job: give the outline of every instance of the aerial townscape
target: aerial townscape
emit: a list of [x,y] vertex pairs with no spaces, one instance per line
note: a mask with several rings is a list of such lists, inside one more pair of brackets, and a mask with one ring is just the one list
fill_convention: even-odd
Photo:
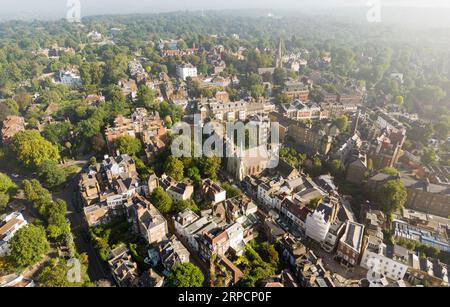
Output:
[[[450,39],[448,29],[442,32],[362,23],[354,24],[337,18],[243,10],[239,11],[186,11],[148,14],[88,16],[76,23],[65,20],[5,21],[0,24],[0,287],[445,287],[449,286],[450,250]],[[212,137],[233,149],[225,154],[202,154],[176,155],[172,148],[180,138],[179,124],[199,132],[202,137],[193,141],[192,147],[203,147]],[[257,134],[246,133],[239,142],[232,134],[205,129],[212,126],[224,127],[231,123],[250,124]],[[260,155],[246,154],[257,148]]]

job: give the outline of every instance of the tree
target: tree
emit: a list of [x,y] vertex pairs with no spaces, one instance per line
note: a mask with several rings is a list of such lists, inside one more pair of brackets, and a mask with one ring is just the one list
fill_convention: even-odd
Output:
[[169,176],[173,178],[178,181],[181,181],[184,177],[184,166],[182,162],[177,158],[173,156],[169,156],[167,160],[164,165],[164,172]]
[[436,163],[437,161],[436,151],[432,148],[430,148],[424,150],[421,158],[422,162],[426,165],[431,165]]
[[131,156],[134,155],[138,154],[141,150],[141,141],[132,136],[128,135],[125,135],[120,137],[115,140],[115,148],[122,154],[127,154]]
[[107,89],[105,96],[105,97],[107,101],[116,102],[120,102],[125,103],[126,101],[126,99],[120,87],[114,84],[115,85],[110,85]]
[[395,100],[395,104],[399,106],[403,106],[404,104],[404,97],[402,96],[396,96]]
[[58,149],[52,144],[41,136],[37,130],[26,130],[18,133],[14,136],[10,145],[11,150],[16,156],[18,160],[27,167],[34,169],[40,165],[44,161],[53,161],[57,162],[60,157]]
[[25,266],[32,265],[41,260],[43,256],[49,249],[49,244],[46,238],[44,228],[30,224],[20,229],[19,229],[9,243],[11,251],[10,257],[13,262],[20,267]]
[[154,206],[160,211],[163,213],[168,213],[172,211],[172,208],[173,202],[169,195],[160,187],[157,187],[154,191],[151,196],[151,201]]
[[346,132],[348,128],[349,123],[348,122],[348,117],[345,115],[343,115],[333,120],[333,122],[340,131],[341,132]]
[[204,275],[198,267],[191,263],[179,263],[173,267],[168,277],[168,283],[169,287],[202,287],[204,280]]
[[9,201],[10,196],[17,187],[13,181],[5,174],[4,173],[0,173],[0,213],[3,212],[7,205]]
[[273,76],[274,84],[279,86],[283,86],[286,78],[286,71],[282,68],[276,68],[274,71]]
[[386,214],[390,214],[394,213],[404,207],[406,201],[407,193],[405,188],[401,180],[391,180],[386,182],[383,186],[376,191],[376,197],[377,201],[381,208]]
[[242,191],[236,187],[233,186],[226,182],[227,183],[222,184],[222,188],[226,191],[226,194],[227,198],[231,198],[239,196],[242,194]]
[[48,225],[47,232],[50,238],[56,239],[59,238],[66,233],[70,232],[70,226],[66,220],[67,209],[67,205],[64,200],[58,199],[54,202],[51,202],[47,208],[45,215],[46,220]]
[[193,180],[197,182],[201,181],[200,171],[199,170],[196,166],[191,166],[193,167],[188,168],[187,172],[187,176]]
[[142,107],[147,109],[151,109],[155,107],[155,95],[153,91],[145,85],[141,85],[138,90],[137,95],[137,106]]
[[330,172],[333,176],[337,177],[342,176],[345,170],[345,167],[343,163],[339,160],[335,160],[337,159],[334,160],[333,159],[329,165]]
[[195,202],[191,199],[187,200],[182,200],[175,204],[174,205],[174,210],[176,213],[184,211],[185,209],[189,209],[195,212],[198,212],[199,210],[199,209]]
[[58,164],[54,161],[48,160],[42,162],[38,167],[37,174],[38,172],[39,177],[46,187],[51,189],[59,186],[66,181],[66,174],[64,170],[58,166]]
[[217,180],[217,174],[220,168],[221,164],[221,158],[219,157],[214,156],[212,157],[202,157],[200,160],[200,168],[205,178],[209,178],[213,180]]
[[440,139],[445,141],[450,135],[450,116],[442,116],[434,127],[436,138]]
[[53,202],[51,193],[47,189],[43,188],[41,184],[37,180],[33,179],[34,180],[24,180],[23,185],[25,196],[28,201],[33,204],[34,208],[37,209],[42,216],[45,216],[48,208],[49,204]]
[[278,93],[276,96],[276,102],[280,104],[285,104],[290,102],[288,95],[285,93]]

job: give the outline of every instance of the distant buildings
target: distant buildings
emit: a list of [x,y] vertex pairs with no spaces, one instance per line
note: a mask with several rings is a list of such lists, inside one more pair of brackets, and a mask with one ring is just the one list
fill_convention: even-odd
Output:
[[304,102],[308,100],[309,94],[309,88],[303,82],[297,81],[286,81],[283,89],[283,93],[287,95],[290,101],[299,100]]
[[130,117],[126,117],[119,115],[114,121],[114,125],[111,127],[106,127],[105,136],[108,149],[111,154],[115,153],[115,141],[120,137],[127,135],[132,136],[139,139],[144,146],[144,148],[148,160],[152,161],[156,155],[165,149],[167,130],[164,121],[160,118],[158,113],[150,114],[143,108],[137,108],[131,115]]

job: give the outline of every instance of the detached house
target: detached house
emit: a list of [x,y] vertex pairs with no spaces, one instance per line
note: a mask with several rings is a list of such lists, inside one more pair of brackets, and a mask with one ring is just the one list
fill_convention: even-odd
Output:
[[17,231],[23,227],[27,225],[27,222],[23,216],[20,212],[13,212],[5,217],[0,223],[0,257],[3,257],[9,254],[10,250],[8,242],[12,239]]

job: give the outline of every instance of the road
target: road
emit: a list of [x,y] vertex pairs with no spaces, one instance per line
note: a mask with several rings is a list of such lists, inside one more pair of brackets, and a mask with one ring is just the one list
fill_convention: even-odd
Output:
[[[88,273],[92,282],[95,282],[101,280],[112,280],[109,270],[104,262],[100,258],[90,242],[88,242],[84,239],[82,234],[88,231],[88,227],[84,219],[82,211],[76,209],[81,208],[78,192],[78,175],[72,177],[61,191],[53,193],[53,199],[61,198],[67,203],[68,214],[67,216],[71,224],[71,229],[74,236],[74,242],[79,253],[87,253],[89,261],[88,269]],[[23,175],[22,174],[18,177],[12,176],[13,170],[9,169],[7,165],[0,166],[0,172],[6,173],[17,186],[22,187],[22,181],[26,179],[37,179],[35,175],[31,174]],[[23,198],[17,197],[11,200],[12,207],[22,207],[26,208],[26,206],[21,205],[23,202]],[[34,210],[26,210],[27,215],[32,218],[37,217]],[[78,164],[84,164],[88,162],[79,160],[72,163],[73,165]]]
[[92,282],[95,282],[101,280],[112,280],[109,270],[104,262],[100,258],[90,242],[86,240],[86,236],[83,236],[83,232],[87,234],[89,229],[86,223],[82,211],[78,208],[81,208],[81,204],[78,192],[78,182],[79,176],[77,175],[70,180],[63,191],[54,194],[55,198],[60,198],[66,201],[68,209],[68,218],[71,224],[71,229],[74,236],[74,242],[79,253],[87,253],[89,261],[88,269],[88,273]]

